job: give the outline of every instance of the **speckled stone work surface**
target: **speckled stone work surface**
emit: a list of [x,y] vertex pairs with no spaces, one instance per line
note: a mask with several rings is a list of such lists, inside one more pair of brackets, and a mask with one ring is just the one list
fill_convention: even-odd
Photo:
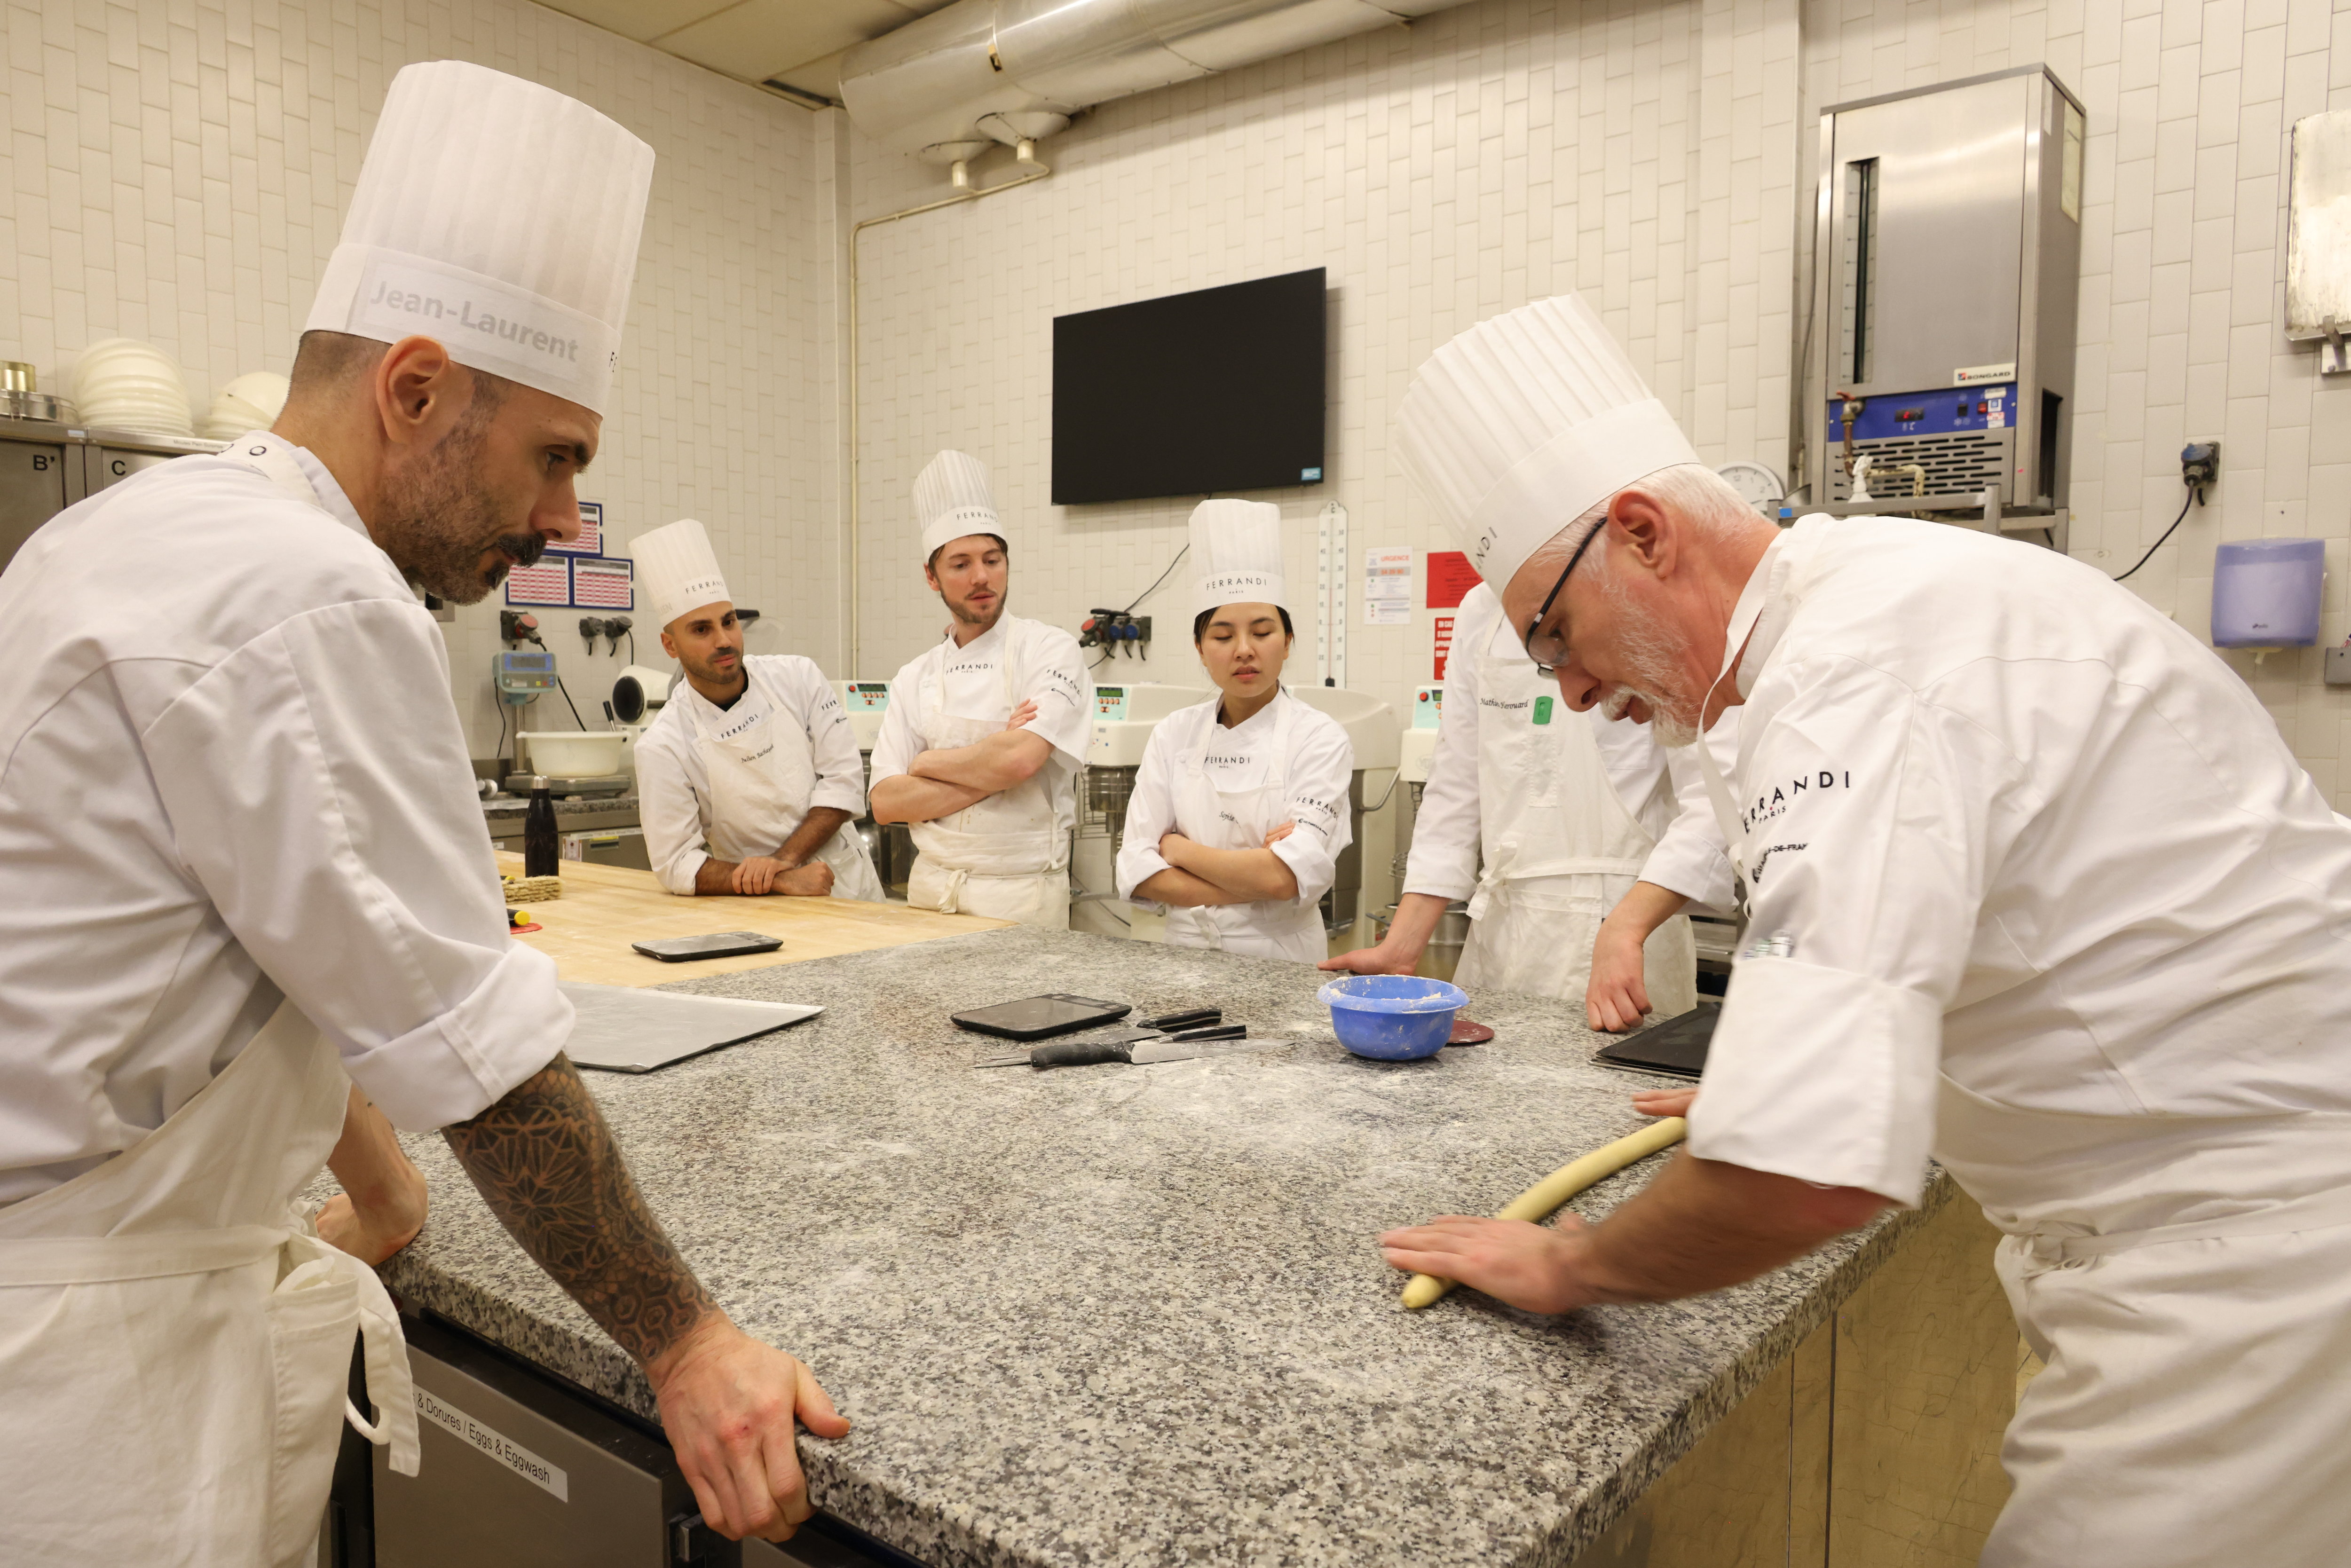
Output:
[[[1360,1567],[1566,1563],[1865,1277],[1916,1217],[1899,1217],[1754,1284],[1687,1302],[1537,1319],[1466,1291],[1409,1314],[1372,1240],[1382,1229],[1446,1211],[1490,1212],[1560,1164],[1641,1125],[1626,1094],[1645,1081],[1589,1064],[1595,1040],[1557,1003],[1499,992],[1473,995],[1469,1011],[1498,1037],[1419,1063],[1369,1063],[1337,1047],[1306,967],[1019,927],[706,979],[675,989],[826,1005],[820,1020],[643,1077],[589,1074],[654,1208],[723,1304],[747,1330],[806,1358],[857,1427],[845,1441],[801,1443],[819,1504],[933,1565],[1219,1564]],[[437,1138],[411,1140],[436,1204],[424,1235],[386,1270],[395,1291],[648,1416],[653,1401],[635,1366],[505,1237]],[[1257,1032],[1302,1042],[1273,1054],[1131,1067],[974,1071],[971,1061],[1007,1047],[949,1025],[948,1012],[1051,990],[1135,1002],[1141,1014],[1215,1002]],[[1575,1207],[1597,1218],[1661,1166],[1661,1156],[1593,1189]]]

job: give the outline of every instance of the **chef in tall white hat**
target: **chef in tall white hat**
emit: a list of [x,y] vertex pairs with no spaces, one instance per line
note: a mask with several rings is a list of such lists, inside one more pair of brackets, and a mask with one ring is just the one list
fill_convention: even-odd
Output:
[[1092,690],[1075,636],[1060,628],[1006,614],[1011,557],[983,463],[965,452],[940,452],[917,477],[913,490],[927,587],[938,595],[950,619],[938,643],[898,670],[872,758],[872,810],[876,822],[906,822],[918,852],[907,882],[907,902],[914,907],[973,914],[1060,929],[1069,921],[1068,857],[1075,814],[1074,780],[1091,737]]
[[1167,943],[1317,964],[1329,954],[1320,902],[1335,879],[1337,859],[1351,841],[1349,792],[1354,764],[1351,740],[1337,721],[1286,691],[1280,677],[1294,641],[1278,506],[1236,499],[1201,502],[1191,516],[1189,553],[1196,577],[1194,645],[1218,695],[1168,716],[1152,731],[1137,772],[1115,871],[1120,895],[1167,912]]
[[[411,584],[466,602],[580,526],[573,477],[596,452],[653,162],[646,144],[582,103],[482,67],[441,61],[405,68],[392,82],[294,364],[292,393],[274,429],[132,476],[51,519],[0,574],[0,658],[15,674],[0,701],[0,999],[9,1020],[0,1081],[0,1558],[14,1565],[134,1561],[273,1564],[306,1560],[329,1489],[355,1332],[367,1334],[369,1435],[413,1474],[416,1423],[395,1316],[368,1265],[413,1235],[422,1207],[386,1126],[440,1130],[507,1227],[644,1366],[705,1517],[728,1534],[786,1532],[806,1512],[790,1412],[828,1435],[846,1429],[804,1366],[734,1329],[650,1215],[564,1049],[572,1016],[550,959],[508,938],[439,633]],[[329,1159],[350,1197],[314,1236],[289,1204]]]
[[746,655],[737,612],[703,524],[687,518],[639,536],[629,547],[641,587],[661,627],[661,646],[683,667],[686,690],[673,695],[635,747],[641,818],[653,874],[672,894],[827,895],[879,902],[886,896],[853,821],[865,811],[862,756],[838,695],[811,660],[797,655]]
[[[1686,904],[1729,909],[1733,879],[1692,752],[1668,750],[1630,718],[1573,713],[1503,621],[1499,598],[1482,581],[1462,599],[1436,748],[1412,832],[1411,852],[1395,916],[1380,944],[1324,960],[1322,968],[1368,974],[1413,974],[1446,909],[1466,899],[1470,926],[1454,978],[1458,984],[1556,997],[1583,1007],[1592,1028],[1616,1031],[1687,1011],[1696,1004],[1696,948]],[[1708,735],[1725,763],[1735,758],[1735,716]]]
[[2253,1520],[2262,1558],[2283,1563],[2339,1562],[2351,1533],[2351,822],[2334,812],[2243,682],[2191,634],[2085,564],[2011,539],[1906,518],[1807,517],[1782,532],[1697,468],[1598,319],[1572,297],[1525,308],[1466,332],[1423,367],[1399,412],[1399,438],[1433,499],[1500,591],[1508,621],[1574,706],[1623,710],[1681,742],[1743,706],[1737,767],[1708,788],[1748,896],[1749,931],[1693,1106],[1687,1153],[1597,1228],[1450,1219],[1383,1238],[1391,1262],[1465,1281],[1531,1311],[1683,1296],[1749,1278],[1921,1193],[1929,1158],[1939,1159],[2004,1233],[1995,1263],[2025,1337],[2049,1364],[2023,1393],[2002,1456],[2015,1487],[1984,1551],[1991,1568],[2111,1563],[2179,1568],[2242,1560]]

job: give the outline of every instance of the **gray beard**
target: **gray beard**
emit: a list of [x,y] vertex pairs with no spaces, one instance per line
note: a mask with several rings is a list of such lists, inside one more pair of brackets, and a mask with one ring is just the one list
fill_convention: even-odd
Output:
[[372,532],[405,577],[431,594],[459,605],[480,601],[504,580],[509,569],[503,559],[486,571],[479,565],[483,552],[495,548],[509,553],[524,567],[536,563],[545,549],[545,538],[535,532],[510,533],[478,477],[477,467],[486,424],[454,430],[430,455],[385,480]]
[[1700,733],[1697,716],[1684,717],[1660,694],[1671,685],[1679,665],[1678,654],[1684,650],[1667,631],[1658,616],[1637,603],[1612,580],[1603,585],[1624,626],[1620,653],[1634,679],[1618,686],[1606,701],[1605,711],[1610,718],[1621,718],[1632,700],[1642,700],[1653,713],[1647,727],[1657,744],[1671,749],[1695,745]]

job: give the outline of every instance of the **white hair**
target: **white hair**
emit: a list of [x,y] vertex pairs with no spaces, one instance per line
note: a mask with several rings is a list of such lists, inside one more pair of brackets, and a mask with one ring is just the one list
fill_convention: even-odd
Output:
[[[1585,538],[1605,524],[1611,505],[1626,489],[1640,489],[1665,502],[1679,519],[1708,542],[1721,542],[1764,521],[1730,484],[1704,464],[1677,464],[1654,472],[1606,497],[1569,523],[1528,559],[1560,567]],[[1594,564],[1603,579],[1610,575],[1604,551]]]

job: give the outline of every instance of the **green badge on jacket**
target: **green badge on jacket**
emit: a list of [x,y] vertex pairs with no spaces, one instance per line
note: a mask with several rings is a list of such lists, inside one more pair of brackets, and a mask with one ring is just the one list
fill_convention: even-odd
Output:
[[1537,726],[1546,726],[1551,722],[1553,707],[1553,698],[1548,695],[1535,699],[1532,709],[1532,723]]

